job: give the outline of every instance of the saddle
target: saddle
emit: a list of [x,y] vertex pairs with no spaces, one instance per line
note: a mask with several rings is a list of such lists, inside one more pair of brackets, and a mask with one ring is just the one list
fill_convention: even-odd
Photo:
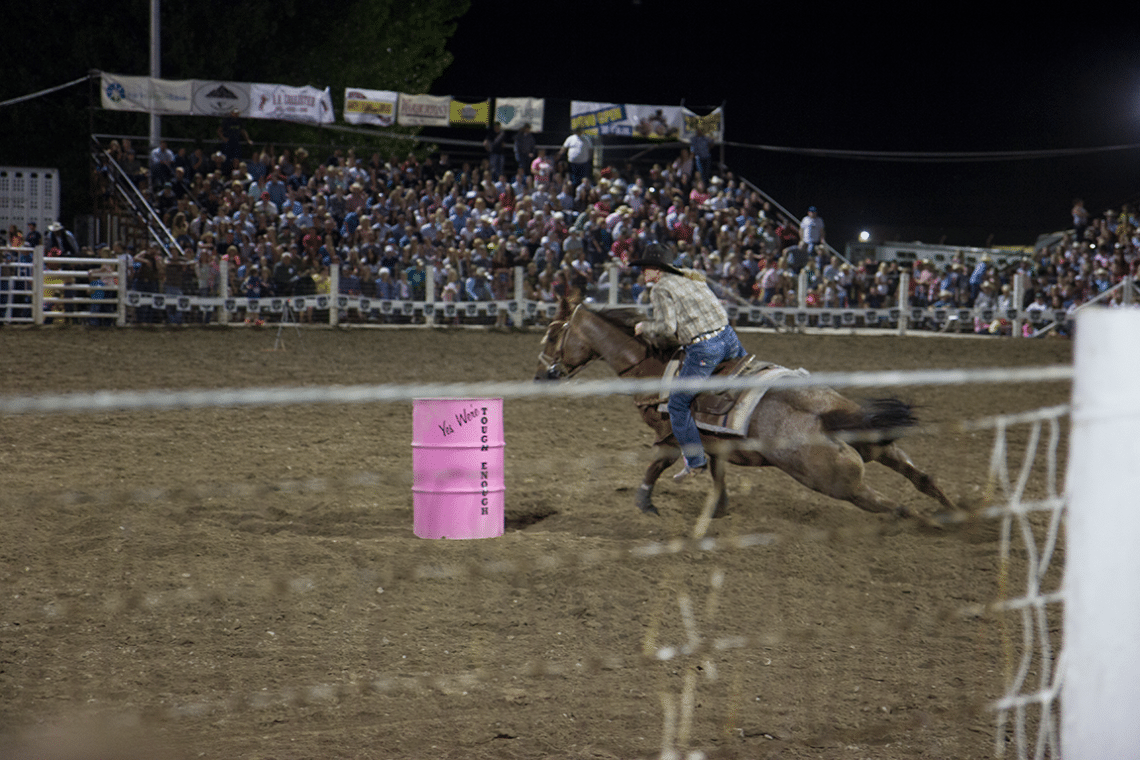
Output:
[[[693,416],[699,429],[709,432],[735,436],[746,436],[750,417],[755,408],[776,379],[790,375],[805,376],[809,374],[805,369],[792,370],[773,363],[759,360],[753,354],[742,358],[729,360],[720,364],[713,372],[713,377],[728,378],[746,377],[756,379],[749,387],[701,393],[694,400],[692,407]],[[681,350],[666,366],[663,378],[677,378],[685,355]],[[659,412],[668,417],[667,396],[642,401],[640,405],[651,406],[656,405]]]

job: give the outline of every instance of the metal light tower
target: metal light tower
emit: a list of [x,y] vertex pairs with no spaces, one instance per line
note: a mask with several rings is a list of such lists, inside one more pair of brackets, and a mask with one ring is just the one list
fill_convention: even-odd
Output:
[[[160,0],[151,0],[150,5],[151,20],[150,69],[150,77],[157,79],[161,77],[160,66],[161,55],[160,44]],[[151,149],[158,147],[161,134],[160,116],[154,111],[154,103],[152,97],[149,124],[149,137]]]

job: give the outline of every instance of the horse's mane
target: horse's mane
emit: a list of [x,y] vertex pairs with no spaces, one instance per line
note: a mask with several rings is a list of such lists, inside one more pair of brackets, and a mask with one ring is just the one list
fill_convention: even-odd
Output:
[[[618,327],[630,336],[634,336],[634,328],[637,323],[646,319],[645,313],[632,306],[612,306],[588,302],[584,302],[582,306],[612,325]],[[668,341],[650,340],[642,336],[637,336],[637,340],[643,342],[655,353],[667,359],[676,349],[677,345]]]
[[608,322],[622,329],[629,334],[633,334],[636,323],[645,319],[644,313],[631,306],[612,306],[589,302],[584,302],[582,306]]

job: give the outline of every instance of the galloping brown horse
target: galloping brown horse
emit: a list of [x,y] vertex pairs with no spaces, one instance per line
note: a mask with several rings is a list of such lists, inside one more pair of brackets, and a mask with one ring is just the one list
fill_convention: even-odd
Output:
[[[921,493],[935,499],[950,513],[958,510],[928,474],[918,469],[894,442],[905,428],[917,424],[909,405],[891,398],[857,403],[826,387],[788,388],[772,387],[762,396],[748,423],[746,439],[702,432],[713,479],[714,518],[726,514],[727,498],[724,482],[726,461],[743,466],[775,466],[813,490],[873,512],[891,512],[902,517],[916,514],[879,493],[864,482],[864,463],[876,461],[904,475]],[[667,352],[634,335],[633,325],[644,317],[632,308],[607,308],[583,304],[573,307],[564,300],[544,336],[535,380],[554,380],[570,377],[593,360],[600,357],[623,379],[661,378],[672,349]],[[657,458],[649,465],[636,497],[637,506],[644,512],[659,514],[652,502],[652,488],[662,472],[676,461],[680,452],[667,417],[659,411],[659,394],[634,396],[645,423],[655,431]]]

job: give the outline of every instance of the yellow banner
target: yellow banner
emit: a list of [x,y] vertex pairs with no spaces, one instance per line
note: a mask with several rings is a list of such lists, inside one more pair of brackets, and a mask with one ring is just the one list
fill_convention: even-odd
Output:
[[468,103],[452,100],[450,104],[450,122],[454,125],[489,126],[491,109],[490,100],[474,103]]

